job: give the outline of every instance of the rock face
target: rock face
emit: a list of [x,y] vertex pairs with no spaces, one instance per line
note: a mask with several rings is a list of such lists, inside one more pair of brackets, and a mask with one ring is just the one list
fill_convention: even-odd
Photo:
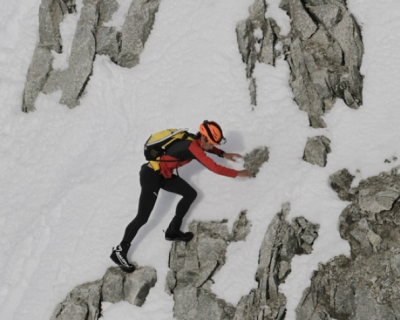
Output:
[[282,206],[282,211],[276,215],[269,226],[260,249],[259,264],[256,274],[256,279],[259,284],[257,289],[253,289],[247,296],[242,297],[238,304],[235,314],[234,320],[250,320],[254,319],[271,320],[285,319],[286,307],[286,298],[278,289],[280,284],[284,282],[286,278],[291,271],[291,261],[295,254],[310,254],[312,250],[312,245],[318,234],[319,225],[313,225],[305,219],[301,217],[293,219],[291,224],[286,221],[286,217],[290,209],[289,203]]
[[362,56],[364,51],[359,27],[354,18],[347,9],[345,0],[282,0],[280,7],[287,12],[291,19],[291,33],[287,36],[281,36],[279,27],[273,19],[264,19],[268,9],[264,0],[255,0],[253,5],[249,9],[249,18],[238,23],[236,29],[239,50],[246,65],[246,75],[250,82],[251,103],[255,106],[257,102],[256,91],[263,88],[257,88],[255,80],[252,75],[256,61],[274,65],[276,57],[281,54],[274,47],[279,41],[282,45],[284,55],[289,64],[291,71],[290,82],[296,102],[301,110],[307,112],[312,127],[317,128],[327,127],[321,116],[332,108],[337,98],[343,99],[350,108],[358,108],[362,103],[362,88],[363,78],[360,72]]
[[74,0],[42,0],[39,12],[39,27],[40,41],[34,53],[27,77],[27,81],[25,86],[22,110],[26,112],[33,111],[36,98],[41,91],[48,94],[58,90],[62,90],[62,97],[60,102],[71,108],[77,106],[92,73],[93,64],[96,54],[104,54],[109,56],[111,60],[123,67],[131,68],[138,64],[140,55],[151,31],[159,5],[160,0],[142,0],[132,1],[122,32],[118,32],[115,28],[104,26],[104,23],[110,20],[113,14],[118,8],[117,0],[84,0],[71,50],[68,68],[64,70],[53,69],[53,57],[51,49],[58,53],[62,53],[62,41],[60,33],[60,24],[65,14],[76,12]]
[[192,222],[189,228],[195,235],[194,239],[187,244],[183,243],[174,243],[170,253],[170,270],[167,280],[167,292],[173,294],[175,302],[174,315],[179,320],[213,319],[217,320],[228,319],[242,320],[251,319],[284,319],[286,299],[278,290],[279,284],[283,282],[291,270],[290,265],[292,259],[295,254],[310,253],[319,227],[310,223],[303,218],[296,218],[290,225],[285,219],[290,206],[286,204],[282,210],[273,220],[268,228],[260,250],[259,265],[256,275],[259,287],[251,291],[249,295],[243,297],[236,308],[232,305],[217,297],[211,290],[212,278],[224,265],[227,246],[232,241],[244,240],[249,230],[249,223],[246,217],[246,213],[242,212],[239,218],[235,223],[232,232],[229,232],[225,221],[200,222],[196,221]]
[[322,128],[326,127],[325,123],[322,118],[323,114],[332,108],[337,98],[341,98],[350,108],[358,108],[362,103],[362,86],[363,78],[360,73],[362,57],[364,51],[361,36],[360,29],[353,16],[349,13],[344,0],[283,0],[280,7],[287,11],[292,20],[289,41],[284,48],[286,57],[291,69],[290,83],[293,89],[294,97],[300,109],[308,113],[311,127]]
[[148,267],[140,267],[131,274],[127,274],[117,267],[113,267],[108,269],[103,279],[81,285],[73,289],[62,303],[58,304],[52,316],[51,320],[96,320],[100,318],[101,314],[101,301],[116,303],[122,301],[127,301],[134,305],[141,306],[145,301],[150,289],[155,285],[157,278],[155,269]]
[[331,177],[331,182],[341,199],[353,202],[340,215],[340,233],[343,239],[349,241],[351,248],[351,257],[338,256],[332,259],[329,263],[322,265],[313,274],[311,285],[304,293],[303,298],[297,309],[297,319],[301,320],[316,319],[389,319],[400,319],[400,234],[399,230],[400,220],[400,176],[395,168],[391,173],[384,173],[360,182],[358,187],[348,189],[352,179],[347,170],[340,171]]
[[238,23],[236,27],[237,40],[242,59],[246,66],[246,77],[251,80],[249,87],[251,98],[251,102],[254,107],[257,103],[256,98],[256,89],[257,91],[256,79],[252,76],[256,61],[263,63],[274,65],[277,54],[274,47],[277,40],[277,34],[279,34],[279,29],[276,23],[273,19],[266,19],[265,14],[267,6],[264,0],[255,0],[254,4],[249,9],[249,18]]

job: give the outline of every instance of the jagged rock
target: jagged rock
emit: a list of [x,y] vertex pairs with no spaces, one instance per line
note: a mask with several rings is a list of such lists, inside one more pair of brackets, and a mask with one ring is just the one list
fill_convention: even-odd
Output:
[[71,291],[63,302],[57,305],[53,314],[51,320],[96,320],[100,318],[101,314],[101,304],[103,301],[116,303],[120,301],[127,301],[137,306],[142,306],[145,301],[151,287],[155,285],[157,278],[155,269],[151,267],[138,267],[134,273],[127,274],[117,267],[110,267],[107,271],[103,279],[88,283],[78,286]]
[[58,70],[54,70],[50,75],[43,89],[43,93],[51,93],[57,90],[62,90],[61,102],[71,108],[76,107],[79,103],[79,99],[83,93],[90,76],[92,72],[93,62],[95,54],[96,41],[95,36],[99,15],[97,0],[86,0],[81,12],[72,46],[68,69],[62,71]]
[[359,71],[363,54],[363,47],[360,30],[353,16],[349,13],[344,1],[336,0],[331,1],[299,0],[282,1],[281,8],[287,11],[292,18],[291,27],[290,42],[284,46],[285,52],[291,71],[290,83],[294,94],[294,98],[300,109],[308,113],[311,127],[322,128],[327,126],[321,117],[332,108],[337,97],[343,99],[350,108],[358,108],[362,103],[362,86],[363,78]]
[[257,102],[256,95],[256,79],[252,77],[253,70],[257,61],[268,64],[273,65],[275,64],[275,59],[277,55],[274,47],[276,42],[279,29],[276,23],[273,19],[266,19],[265,15],[267,7],[264,0],[256,0],[249,9],[249,18],[238,23],[236,27],[237,40],[240,53],[241,53],[243,62],[246,64],[246,75],[248,79],[251,79],[249,88],[251,99],[251,104],[255,106]]
[[158,9],[161,0],[139,0],[135,1],[132,1],[122,32],[122,45],[120,55],[118,59],[118,64],[124,67],[128,67],[130,68],[136,66],[139,62],[139,57],[144,48],[144,45],[151,31],[155,19],[155,15]]
[[52,69],[53,56],[50,50],[53,50],[58,53],[61,53],[62,49],[62,41],[60,33],[60,22],[62,21],[63,17],[68,11],[68,7],[65,1],[49,0],[42,0],[39,9],[39,42],[34,52],[27,76],[27,79],[24,91],[22,111],[27,112],[35,110],[35,102],[39,94],[42,90]]
[[157,280],[156,270],[151,267],[141,267],[137,269],[134,272],[126,275],[124,283],[124,291],[125,301],[127,301],[134,305],[139,306],[143,305],[150,290],[155,284]]
[[308,162],[312,164],[315,164],[321,167],[325,167],[327,163],[327,154],[331,152],[330,145],[330,140],[324,136],[318,136],[316,137],[308,138],[305,148],[303,160]]
[[256,279],[259,283],[259,287],[251,291],[248,296],[242,297],[236,308],[218,297],[211,291],[212,278],[223,266],[225,262],[226,249],[230,242],[245,238],[242,232],[237,230],[247,230],[249,224],[244,210],[234,224],[233,231],[229,232],[225,220],[221,221],[201,222],[193,221],[188,228],[196,235],[189,243],[178,242],[173,244],[170,254],[170,271],[167,276],[167,292],[173,293],[175,302],[174,309],[174,316],[180,320],[216,319],[223,320],[284,319],[286,308],[286,300],[278,288],[290,272],[290,262],[295,254],[311,253],[309,249],[305,250],[302,245],[306,244],[311,247],[318,234],[319,226],[312,224],[302,217],[294,219],[291,225],[285,219],[290,209],[290,204],[285,204],[281,212],[276,215],[269,226],[260,249],[259,266],[257,270]]
[[305,9],[302,1],[296,0],[289,0],[289,10],[292,20],[292,31],[295,35],[300,37],[301,40],[306,40],[312,36],[316,31],[318,27]]
[[238,218],[234,223],[232,230],[232,241],[244,241],[249,233],[250,233],[251,227],[250,221],[247,218],[247,211],[243,210],[240,214]]
[[349,173],[347,169],[343,169],[329,176],[329,182],[332,189],[336,191],[340,199],[344,201],[350,201],[353,199],[353,195],[350,192],[351,185],[354,178],[354,176]]
[[343,211],[340,217],[340,233],[343,239],[349,241],[351,249],[351,257],[338,256],[334,258],[325,265],[320,265],[318,271],[314,272],[311,282],[311,286],[304,292],[302,300],[297,308],[297,319],[306,320],[315,319],[314,315],[323,312],[327,318],[356,320],[367,319],[398,319],[400,315],[400,280],[399,276],[400,256],[400,236],[399,227],[400,205],[398,201],[400,186],[400,178],[396,169],[389,173],[385,173],[361,181],[358,186],[350,190],[352,203]]
[[101,294],[102,280],[97,281],[81,285],[72,290],[68,295],[65,301],[58,305],[51,319],[52,320],[67,320],[71,319],[82,320],[97,320],[100,315]]
[[[290,264],[291,260],[295,254],[311,253],[303,249],[304,240],[305,238],[311,247],[318,234],[317,233],[319,226],[310,223],[302,217],[293,219],[291,226],[285,219],[290,209],[289,203],[282,205],[282,211],[276,215],[268,227],[261,246],[259,260],[259,264],[256,275],[256,279],[259,284],[258,288],[251,291],[248,296],[242,297],[238,305],[234,319],[237,320],[268,319],[284,319],[286,308],[286,299],[284,295],[278,291],[278,287],[285,279],[290,272]],[[303,235],[309,235],[309,238]]]
[[59,25],[67,8],[63,1],[53,0],[42,0],[39,9],[39,46],[61,53],[62,42]]
[[113,268],[109,268],[103,278],[103,282],[102,291],[103,301],[114,303],[116,303],[124,300],[125,295],[124,294],[124,286],[125,274],[118,266]]
[[40,23],[39,30],[40,42],[33,57],[26,82],[22,110],[26,112],[33,111],[36,98],[41,91],[47,94],[60,90],[62,91],[61,103],[71,108],[79,105],[79,99],[83,95],[92,72],[95,54],[107,54],[112,61],[124,67],[133,67],[139,63],[139,56],[142,51],[150,33],[155,19],[155,14],[158,10],[160,0],[146,0],[132,1],[122,32],[118,32],[115,28],[102,25],[111,19],[113,14],[118,8],[118,2],[114,0],[84,0],[72,46],[68,69],[64,70],[52,70],[52,56],[50,50],[62,53],[62,41],[59,29],[59,25],[64,14],[76,11],[74,0],[42,0],[39,17]]
[[96,54],[100,54],[107,55],[110,57],[112,61],[116,62],[118,59],[121,40],[121,35],[116,29],[112,27],[107,27],[101,26],[97,28],[96,37]]
[[173,243],[170,254],[170,260],[169,264],[170,270],[167,277],[167,292],[173,293],[175,302],[174,309],[174,316],[180,320],[216,319],[221,320],[225,320],[232,319],[236,309],[230,304],[219,298],[211,291],[212,278],[221,268],[225,263],[227,247],[231,241],[245,240],[245,236],[248,232],[249,223],[246,217],[246,212],[242,211],[231,232],[228,231],[227,220],[206,222],[194,221],[190,224],[189,229],[195,236],[189,243],[179,242]]
[[258,147],[260,148],[256,148],[249,153],[244,156],[244,168],[250,171],[254,177],[256,176],[259,171],[259,169],[262,165],[263,163],[268,161],[269,157],[269,151],[267,147]]
[[53,56],[50,50],[44,47],[39,46],[35,49],[31,64],[28,71],[26,85],[24,91],[24,99],[22,108],[24,112],[33,111],[35,108],[35,102],[39,94],[42,90],[52,69]]

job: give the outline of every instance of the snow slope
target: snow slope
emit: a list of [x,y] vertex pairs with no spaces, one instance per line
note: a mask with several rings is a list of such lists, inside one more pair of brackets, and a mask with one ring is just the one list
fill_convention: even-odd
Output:
[[[279,60],[276,67],[257,65],[254,73],[258,86],[258,105],[252,111],[245,71],[237,46],[235,28],[237,22],[247,17],[252,0],[192,0],[162,0],[153,30],[137,67],[127,70],[114,64],[106,56],[97,56],[92,77],[80,106],[72,110],[58,103],[62,92],[39,96],[35,112],[25,114],[20,111],[26,75],[38,37],[38,11],[41,0],[21,0],[2,3],[0,14],[0,264],[0,319],[50,319],[55,306],[78,284],[99,279],[112,264],[108,257],[112,248],[121,240],[125,227],[135,215],[139,191],[138,171],[143,162],[142,145],[151,133],[167,127],[187,127],[195,132],[203,119],[216,120],[224,128],[228,141],[225,150],[244,154],[259,146],[269,146],[270,159],[255,179],[232,179],[214,175],[195,162],[179,170],[180,175],[198,190],[199,195],[185,222],[185,228],[192,219],[229,219],[231,225],[242,209],[246,209],[253,226],[247,241],[230,244],[226,264],[216,277],[213,289],[218,296],[234,304],[258,284],[254,281],[260,245],[268,225],[283,203],[289,201],[292,209],[289,219],[301,215],[322,226],[312,254],[294,258],[292,272],[281,289],[288,298],[288,320],[295,319],[294,310],[309,281],[312,270],[335,255],[349,253],[349,246],[338,234],[338,217],[347,203],[340,201],[328,185],[329,175],[345,167],[359,180],[399,165],[393,158],[400,156],[398,120],[400,116],[398,99],[400,56],[400,1],[347,0],[350,10],[361,25],[365,51],[361,72],[364,76],[364,105],[358,110],[348,109],[341,100],[325,118],[327,129],[311,129],[306,114],[297,108],[288,83],[289,69],[285,61]],[[164,238],[163,232],[171,219],[179,197],[163,192],[149,222],[138,234],[129,256],[140,265],[150,265],[156,268],[159,279],[141,308],[125,303],[103,304],[105,320],[144,319],[149,320],[172,319],[173,298],[164,292],[170,245]],[[323,134],[332,141],[327,165],[324,169],[302,161],[303,150],[308,137]],[[66,67],[74,25],[79,13],[64,20],[62,26],[65,54],[56,56],[55,68]],[[279,0],[266,0],[274,10],[270,13],[287,33],[289,20],[278,7]],[[239,170],[242,165],[217,158],[217,162]],[[124,15],[123,11],[116,14],[114,24],[120,27]],[[122,11],[127,9],[126,1],[118,0]],[[78,11],[83,1],[77,1]]]

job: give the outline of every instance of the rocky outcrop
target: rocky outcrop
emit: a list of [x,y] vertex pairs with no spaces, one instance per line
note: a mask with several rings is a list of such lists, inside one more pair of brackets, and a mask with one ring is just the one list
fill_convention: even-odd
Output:
[[361,181],[357,187],[348,189],[352,179],[348,172],[343,170],[330,177],[341,199],[353,201],[342,213],[340,217],[340,231],[341,237],[349,242],[351,247],[351,257],[342,256],[336,257],[326,264],[320,265],[318,271],[313,274],[310,288],[305,291],[302,300],[297,309],[297,319],[301,320],[330,319],[346,320],[377,319],[400,319],[400,231],[400,176],[397,168],[390,173],[385,172],[377,176]]
[[242,297],[238,304],[235,314],[234,320],[250,320],[254,319],[267,320],[280,320],[285,319],[286,309],[286,298],[278,289],[280,284],[284,282],[286,278],[291,271],[291,261],[295,254],[310,254],[312,251],[312,246],[318,235],[319,225],[312,224],[302,217],[294,218],[291,224],[285,220],[290,208],[289,203],[282,206],[282,211],[276,215],[270,224],[265,235],[260,249],[259,264],[256,274],[256,279],[258,283],[258,288],[254,289],[246,296]]
[[101,302],[109,302],[116,303],[122,301],[127,301],[134,305],[139,306],[143,305],[150,290],[155,284],[157,280],[156,269],[149,267],[139,267],[134,273],[128,274],[122,271],[117,267],[113,267],[108,269],[103,279],[81,285],[76,287],[69,293],[64,301],[57,305],[53,314],[51,320],[62,320],[66,319],[83,320],[98,320],[101,316]]
[[311,127],[322,128],[326,127],[325,123],[322,118],[323,114],[332,108],[337,98],[343,99],[350,108],[358,108],[362,103],[362,88],[363,78],[360,73],[361,62],[364,50],[359,26],[346,7],[345,0],[283,0],[280,7],[287,11],[292,20],[291,24],[290,41],[284,48],[286,58],[290,66],[291,72],[290,83],[293,89],[294,97],[300,109],[308,113]]
[[327,163],[327,155],[331,152],[330,145],[330,140],[324,136],[315,136],[317,137],[308,138],[305,148],[303,158],[304,161],[317,165],[321,167],[325,167]]
[[254,177],[258,174],[259,170],[263,163],[268,161],[269,157],[269,151],[267,147],[259,147],[246,154],[243,158],[244,158],[244,168],[250,171]]
[[264,0],[255,0],[254,4],[249,9],[249,18],[238,23],[236,27],[237,40],[242,59],[246,66],[246,76],[250,81],[249,87],[251,98],[251,104],[255,106],[257,104],[256,97],[256,91],[257,89],[256,80],[253,76],[253,72],[256,62],[264,63],[274,65],[277,53],[274,47],[276,43],[279,32],[279,28],[274,20],[269,18],[265,19],[265,14],[267,6]]
[[251,80],[249,86],[252,104],[256,106],[258,88],[252,74],[256,62],[274,65],[276,59],[281,53],[275,49],[276,43],[280,42],[283,48],[282,52],[289,64],[291,70],[290,81],[295,100],[301,110],[307,112],[311,126],[315,128],[323,128],[327,126],[321,117],[332,108],[337,98],[343,99],[350,108],[358,108],[362,103],[362,90],[363,78],[360,72],[361,62],[364,50],[359,26],[347,8],[345,0],[282,0],[280,7],[288,13],[291,19],[291,33],[287,36],[279,35],[280,29],[274,20],[264,18],[268,9],[265,0],[255,0],[253,5],[249,9],[249,18],[238,23],[236,29],[239,50],[246,65],[246,76]]
[[217,297],[211,290],[212,278],[224,265],[227,246],[233,241],[245,240],[245,237],[249,231],[249,222],[246,217],[246,213],[242,212],[239,218],[235,223],[232,232],[229,232],[225,221],[200,222],[196,221],[192,222],[189,228],[195,235],[194,239],[188,243],[174,243],[170,253],[170,270],[167,279],[167,292],[174,295],[174,316],[180,320],[186,320],[211,319],[215,320],[232,319],[238,320],[263,319],[284,319],[286,308],[286,298],[278,291],[279,284],[283,282],[291,271],[290,265],[292,259],[295,254],[311,253],[314,240],[318,236],[317,232],[319,227],[310,223],[303,218],[295,218],[290,225],[285,219],[289,211],[289,205],[285,204],[280,213],[276,215],[269,226],[260,249],[259,266],[256,275],[256,279],[259,284],[258,288],[251,291],[249,295],[242,297],[237,307],[232,305]]
[[331,175],[330,174],[329,181],[330,185],[334,191],[338,194],[339,198],[344,201],[350,201],[352,200],[354,196],[350,191],[351,185],[354,178],[354,176],[349,173],[347,169],[343,169]]
[[39,12],[39,27],[40,41],[34,53],[27,77],[27,81],[25,86],[22,110],[26,112],[33,111],[36,99],[40,92],[48,94],[58,90],[62,91],[61,103],[73,108],[79,104],[79,99],[83,95],[93,69],[93,64],[96,54],[104,54],[109,56],[111,60],[123,67],[131,68],[139,64],[139,58],[153,26],[160,0],[144,0],[132,1],[122,32],[117,31],[114,27],[108,27],[103,24],[109,21],[114,13],[118,8],[118,3],[114,0],[84,0],[71,50],[67,70],[53,69],[53,57],[51,49],[58,53],[62,53],[62,41],[60,33],[60,24],[64,15],[75,11],[74,0],[42,0]]

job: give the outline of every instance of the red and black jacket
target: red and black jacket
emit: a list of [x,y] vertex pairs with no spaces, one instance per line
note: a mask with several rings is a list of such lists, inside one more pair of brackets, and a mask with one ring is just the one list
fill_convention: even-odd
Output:
[[[209,157],[205,153],[200,144],[200,139],[196,139],[194,140],[181,140],[174,143],[168,147],[167,153],[160,158],[160,170],[162,175],[166,178],[171,178],[174,170],[185,165],[195,159],[197,160],[207,168],[217,174],[229,177],[237,177],[238,171],[220,165],[216,163]],[[223,156],[224,152],[214,146],[212,149],[206,152],[217,154],[219,156]]]

